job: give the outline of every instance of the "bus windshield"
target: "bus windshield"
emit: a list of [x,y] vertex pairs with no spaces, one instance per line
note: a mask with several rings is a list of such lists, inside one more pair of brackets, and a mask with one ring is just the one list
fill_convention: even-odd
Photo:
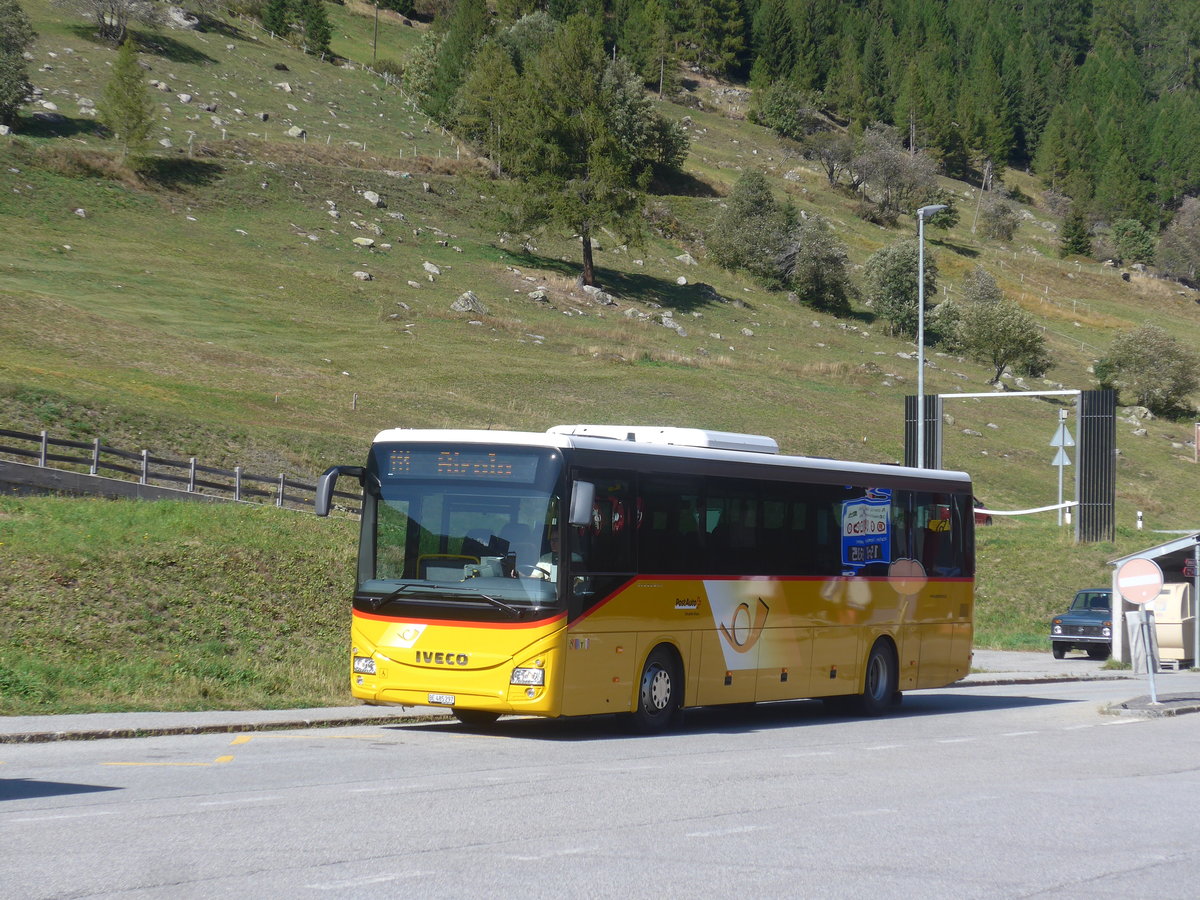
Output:
[[560,454],[546,449],[447,445],[439,446],[382,444],[373,449],[365,495],[362,552],[360,557],[358,595],[365,608],[387,614],[390,606],[411,604],[484,607],[513,614],[558,607],[557,566],[551,564],[551,533],[559,527],[562,463]]

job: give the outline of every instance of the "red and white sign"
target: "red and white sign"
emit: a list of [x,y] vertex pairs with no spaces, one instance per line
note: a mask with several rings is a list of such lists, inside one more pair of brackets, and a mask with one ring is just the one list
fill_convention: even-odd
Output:
[[1121,565],[1116,574],[1116,585],[1119,592],[1126,601],[1136,604],[1145,604],[1155,599],[1162,589],[1164,578],[1161,568],[1154,560],[1142,557],[1135,557]]

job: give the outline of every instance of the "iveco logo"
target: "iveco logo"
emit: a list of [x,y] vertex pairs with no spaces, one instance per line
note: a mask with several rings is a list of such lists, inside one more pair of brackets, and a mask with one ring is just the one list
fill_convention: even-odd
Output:
[[453,666],[466,666],[468,662],[468,654],[462,653],[423,651],[415,651],[415,659],[418,664]]

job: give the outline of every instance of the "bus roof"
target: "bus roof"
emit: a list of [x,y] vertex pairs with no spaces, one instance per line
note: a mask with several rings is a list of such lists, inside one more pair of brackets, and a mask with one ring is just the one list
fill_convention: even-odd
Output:
[[504,445],[566,450],[574,449],[680,459],[703,460],[769,467],[834,471],[892,479],[907,476],[963,485],[970,485],[970,476],[963,471],[922,469],[893,465],[839,460],[830,458],[780,455],[775,441],[769,437],[692,429],[651,426],[576,425],[553,427],[546,432],[461,429],[387,429],[376,434],[374,443],[448,443]]

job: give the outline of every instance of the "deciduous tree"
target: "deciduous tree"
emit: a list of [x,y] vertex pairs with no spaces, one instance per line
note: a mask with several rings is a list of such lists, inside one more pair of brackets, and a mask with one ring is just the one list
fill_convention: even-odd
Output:
[[1034,318],[1015,302],[1005,297],[992,276],[979,266],[964,279],[962,300],[954,303],[957,313],[952,343],[966,355],[993,368],[992,383],[998,383],[1006,368],[1022,369],[1027,372],[1045,368],[1048,364],[1044,338]]
[[1157,257],[1159,265],[1167,274],[1194,284],[1200,267],[1200,199],[1193,197],[1185,200],[1160,239]]

